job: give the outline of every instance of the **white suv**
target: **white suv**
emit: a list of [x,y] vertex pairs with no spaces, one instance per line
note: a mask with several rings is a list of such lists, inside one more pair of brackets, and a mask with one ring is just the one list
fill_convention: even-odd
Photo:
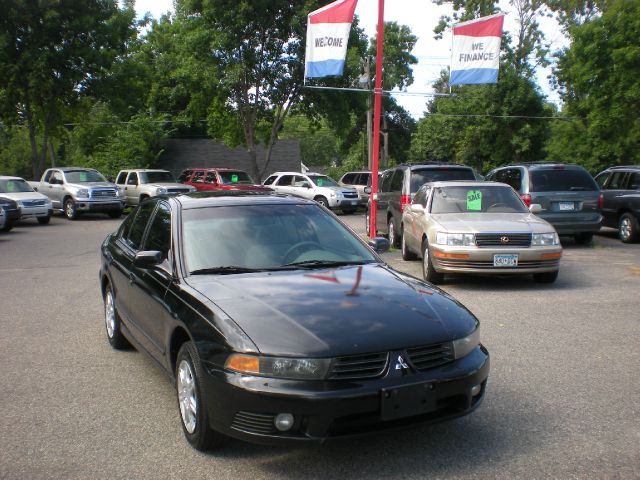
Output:
[[328,208],[333,209],[339,209],[346,213],[353,213],[356,209],[358,205],[358,194],[356,189],[341,186],[331,178],[325,175],[311,172],[305,174],[298,172],[276,172],[268,177],[262,184],[272,188],[278,192],[292,194],[314,200]]

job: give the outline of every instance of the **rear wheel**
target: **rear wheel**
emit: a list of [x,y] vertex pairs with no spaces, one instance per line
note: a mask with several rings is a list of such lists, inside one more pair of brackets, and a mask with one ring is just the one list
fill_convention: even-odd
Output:
[[204,375],[197,351],[192,342],[188,341],[181,346],[177,356],[175,376],[176,380],[176,389],[182,427],[185,437],[194,448],[200,451],[205,451],[222,443],[225,437],[210,428],[206,398],[202,387]]
[[398,247],[399,245],[399,241],[398,236],[394,227],[393,221],[393,217],[389,217],[388,222],[388,238],[391,246],[394,247]]
[[48,216],[42,217],[37,217],[37,220],[39,224],[44,225],[49,224],[51,216],[49,214]]
[[619,237],[622,242],[627,243],[632,243],[637,242],[640,236],[640,231],[638,219],[632,214],[627,212],[620,217],[619,224]]
[[417,258],[416,254],[415,254],[409,250],[407,245],[406,244],[406,236],[403,231],[403,234],[401,240],[401,244],[402,258],[407,261],[416,260]]
[[77,209],[76,205],[72,198],[67,198],[64,202],[64,213],[67,219],[69,220],[73,220],[77,219],[78,216]]
[[558,270],[551,272],[545,272],[541,273],[533,274],[533,278],[535,282],[540,283],[551,283],[555,282],[558,276],[559,272]]
[[367,210],[367,212],[365,215],[365,228],[367,237],[370,237],[370,216]]
[[431,262],[430,257],[428,245],[426,240],[422,242],[423,262],[423,276],[426,281],[434,284],[438,284],[444,282],[444,274],[437,272],[434,268]]
[[575,242],[582,245],[589,244],[593,239],[594,234],[590,232],[583,232],[575,235]]

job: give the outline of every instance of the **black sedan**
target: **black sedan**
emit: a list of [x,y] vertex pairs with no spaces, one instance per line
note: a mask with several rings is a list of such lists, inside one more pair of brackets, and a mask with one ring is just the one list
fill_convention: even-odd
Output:
[[479,322],[466,308],[438,288],[390,269],[373,250],[386,251],[389,242],[379,237],[368,246],[331,213],[313,201],[283,195],[240,191],[181,195],[173,198],[156,198],[142,203],[103,244],[100,275],[108,340],[115,349],[132,345],[148,353],[175,381],[182,427],[189,442],[200,451],[218,445],[228,436],[259,443],[319,441],[335,437],[360,434],[439,421],[465,415],[477,407],[484,396],[489,370],[489,354],[479,341]]
[[21,215],[21,211],[19,206],[17,202],[9,198],[4,197],[0,197],[0,206],[4,211],[6,220],[4,226],[0,231],[10,231],[13,227],[16,221],[20,219]]

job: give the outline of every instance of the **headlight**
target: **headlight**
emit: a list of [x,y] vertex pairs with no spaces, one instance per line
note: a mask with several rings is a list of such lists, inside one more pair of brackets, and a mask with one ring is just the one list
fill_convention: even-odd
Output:
[[167,194],[167,189],[162,187],[158,187],[157,189],[156,187],[156,195],[162,195]]
[[437,232],[436,237],[436,244],[452,246],[471,246],[475,245],[475,234],[470,234]]
[[453,341],[454,358],[457,359],[461,358],[467,355],[480,344],[480,330],[479,325],[471,334],[463,338],[459,339]]
[[78,197],[87,198],[89,197],[89,190],[87,189],[78,189],[76,193],[76,194]]
[[331,361],[330,359],[313,359],[259,356],[239,354],[233,354],[228,357],[225,366],[226,368],[240,373],[271,377],[295,379],[322,379],[326,377]]
[[550,233],[534,233],[532,236],[532,246],[542,246],[559,245],[559,238],[556,232]]
[[24,206],[23,202],[21,200],[17,200],[17,205],[21,208],[25,207]]

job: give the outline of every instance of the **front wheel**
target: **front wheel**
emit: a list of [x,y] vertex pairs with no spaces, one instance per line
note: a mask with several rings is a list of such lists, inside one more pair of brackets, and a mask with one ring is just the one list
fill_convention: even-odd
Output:
[[627,212],[623,214],[620,218],[619,225],[619,237],[622,242],[627,243],[632,243],[637,242],[640,237],[640,231],[638,219],[632,214]]
[[107,285],[104,300],[105,323],[107,336],[110,345],[115,349],[124,349],[130,346],[129,343],[122,333],[121,328],[121,320],[116,310],[115,303],[115,295],[111,286],[112,285]]
[[423,261],[423,276],[426,281],[434,284],[438,284],[444,282],[444,274],[440,273],[435,270],[431,261],[430,256],[428,244],[426,240],[422,243]]
[[1,228],[0,231],[4,232],[8,232],[13,228],[14,224],[13,225],[13,220],[6,220],[4,227]]
[[328,209],[329,208],[329,204],[326,198],[321,196],[322,197],[316,197],[315,200],[318,203]]
[[69,220],[73,220],[77,219],[78,216],[77,209],[76,205],[72,198],[67,198],[64,203],[64,213],[67,219]]
[[392,247],[397,247],[399,243],[398,234],[397,236],[392,217],[389,217],[388,222],[388,239]]
[[199,451],[205,451],[222,443],[224,439],[223,435],[211,429],[209,425],[209,419],[206,400],[202,386],[204,375],[197,351],[193,343],[189,341],[183,344],[178,352],[175,371],[177,396],[181,422],[184,434],[190,444]]
[[370,216],[368,212],[365,215],[365,224],[366,222],[365,228],[367,237],[370,237]]

